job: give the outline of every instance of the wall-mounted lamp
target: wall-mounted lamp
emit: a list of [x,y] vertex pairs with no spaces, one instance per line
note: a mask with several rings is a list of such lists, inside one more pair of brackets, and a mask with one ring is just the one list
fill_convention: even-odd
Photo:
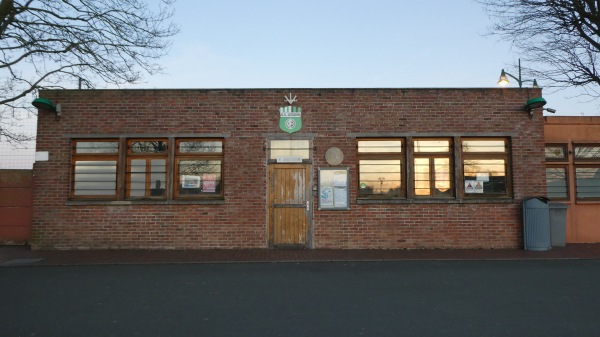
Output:
[[505,86],[509,84],[508,76],[512,77],[514,79],[518,82],[519,86],[519,88],[522,88],[522,84],[525,82],[533,82],[532,87],[535,88],[539,88],[539,87],[536,80],[534,79],[533,81],[529,80],[522,80],[521,75],[521,63],[519,58],[518,63],[518,77],[506,72],[502,69],[499,81],[496,83],[501,86]]
[[535,97],[537,98],[532,98],[527,101],[524,107],[525,111],[529,112],[529,118],[531,119],[533,115],[533,110],[538,108],[542,108],[547,103],[545,99],[541,97]]
[[61,115],[61,104],[56,104],[56,105],[51,101],[47,99],[41,98],[36,98],[32,103],[33,106],[39,109],[51,111],[56,113],[57,119],[59,119]]

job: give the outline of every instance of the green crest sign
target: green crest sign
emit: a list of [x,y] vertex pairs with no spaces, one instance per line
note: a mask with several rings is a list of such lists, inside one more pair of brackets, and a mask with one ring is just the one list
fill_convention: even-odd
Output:
[[281,130],[289,133],[293,133],[298,131],[302,128],[301,113],[302,109],[300,107],[290,106],[289,106],[279,108],[280,114],[280,118],[279,125]]

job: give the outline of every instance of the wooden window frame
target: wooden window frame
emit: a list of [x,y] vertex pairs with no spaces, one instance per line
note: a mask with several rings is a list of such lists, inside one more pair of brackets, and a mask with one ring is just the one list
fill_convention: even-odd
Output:
[[[360,138],[356,139],[357,159],[356,165],[358,176],[357,182],[358,200],[383,200],[406,199],[406,138],[398,137],[392,138]],[[360,184],[361,180],[360,175],[360,164],[361,160],[400,160],[400,196],[377,195],[375,194],[367,195],[360,195]],[[359,152],[358,145],[362,141],[401,141],[400,152]]]
[[562,158],[549,158],[545,156],[545,161],[550,162],[568,162],[569,156],[568,148],[568,144],[564,143],[546,143],[544,147],[545,151],[547,147],[559,147],[563,149],[564,157]]
[[[218,138],[177,138],[175,145],[175,153],[173,189],[174,190],[173,195],[174,199],[186,200],[201,199],[223,199],[224,195],[224,171],[225,143],[224,139]],[[220,187],[218,193],[209,193],[193,195],[181,195],[179,186],[180,176],[180,162],[183,160],[218,161],[220,162],[220,169],[219,173],[220,179],[219,183]],[[180,152],[180,142],[193,142],[191,141],[204,142],[219,142],[221,145],[221,152]]]
[[600,168],[600,157],[596,158],[585,158],[577,157],[577,147],[600,147],[600,143],[572,143],[573,167],[573,172],[575,188],[575,199],[578,201],[592,201],[596,202],[600,200],[600,197],[581,197],[578,190],[579,186],[578,183],[578,179],[577,170],[581,168]]
[[588,162],[595,163],[600,163],[600,157],[594,158],[585,158],[577,157],[577,148],[580,147],[600,147],[600,143],[575,143],[571,146],[573,146],[573,152],[572,150],[573,155],[573,159],[575,163],[579,162],[590,163]]
[[[462,185],[460,189],[462,198],[467,199],[491,199],[510,198],[513,196],[512,183],[512,164],[510,159],[511,157],[511,143],[509,137],[461,137],[459,141],[460,155],[461,179]],[[504,160],[505,182],[505,190],[504,194],[466,193],[464,188],[465,176],[465,161],[472,160],[496,160],[500,159]],[[463,141],[504,141],[504,152],[465,152],[463,149]]]
[[[548,198],[552,200],[562,201],[566,201],[570,200],[570,185],[569,168],[568,164],[547,164],[545,168],[546,170],[550,168],[561,168],[564,170],[565,174],[565,180],[566,196],[561,198],[552,198],[548,195],[548,191],[547,194]],[[548,183],[547,174],[546,176],[546,185],[548,189]]]
[[[438,198],[440,199],[455,198],[455,188],[454,183],[455,177],[453,167],[454,169],[454,146],[452,138],[413,138],[411,144],[412,149],[413,179],[413,186],[412,186],[414,198]],[[435,159],[449,159],[449,181],[450,185],[449,189],[450,193],[447,195],[435,195],[436,188],[435,186],[436,180],[435,163]],[[417,181],[416,180],[417,172],[416,167],[416,159],[423,158],[429,159],[429,195],[417,195],[416,190]],[[417,141],[448,141],[448,152],[417,152],[415,145]]]
[[[109,202],[120,201],[148,203],[175,203],[179,202],[186,203],[218,203],[223,200],[225,186],[224,182],[225,148],[225,139],[221,137],[177,137],[173,136],[155,137],[127,137],[122,136],[113,138],[71,138],[71,159],[69,203],[73,205],[90,202]],[[183,159],[212,160],[220,160],[220,186],[219,193],[215,194],[188,197],[179,195],[175,185],[179,178],[178,167],[178,161]],[[115,185],[115,193],[110,195],[75,195],[75,180],[76,176],[75,167],[76,161],[112,161],[116,162]],[[146,168],[145,191],[144,196],[130,196],[131,190],[131,160],[146,160]],[[186,141],[196,141],[217,142],[221,144],[221,152],[191,153],[180,152],[178,149],[179,143]],[[76,153],[77,142],[113,142],[118,144],[117,152],[105,154],[101,153]],[[155,159],[165,160],[164,173],[164,193],[159,196],[153,196],[151,191],[153,187],[150,177],[152,176],[151,163]],[[132,143],[138,141],[143,142],[162,141],[165,145],[164,151],[156,153],[142,152],[133,152]]]
[[[71,163],[70,186],[70,199],[93,200],[117,200],[119,192],[118,180],[120,172],[119,167],[119,160],[120,144],[119,139],[116,138],[112,139],[71,139]],[[115,182],[115,193],[112,195],[76,195],[75,191],[76,163],[79,161],[113,161],[116,163]],[[96,142],[117,143],[117,153],[77,153],[77,143],[82,142]]]
[[[169,169],[169,142],[167,138],[132,138],[127,140],[127,154],[125,174],[125,200],[156,199],[162,200],[167,199],[167,195],[170,188],[168,183]],[[146,177],[145,182],[145,196],[131,196],[131,174],[134,172],[131,172],[131,162],[134,160],[145,160],[145,172]],[[152,160],[156,159],[161,159],[165,160],[165,180],[164,195],[152,196],[152,185],[153,183],[151,179],[152,173]],[[132,144],[135,142],[154,142],[152,141],[165,142],[165,150],[160,152],[133,152],[133,148]]]
[[581,168],[595,168],[600,170],[600,163],[587,163],[585,164],[576,164],[574,165],[574,169],[573,176],[574,174],[575,192],[575,197],[577,201],[598,201],[600,200],[600,196],[596,197],[581,197],[579,193],[579,188],[577,170]]

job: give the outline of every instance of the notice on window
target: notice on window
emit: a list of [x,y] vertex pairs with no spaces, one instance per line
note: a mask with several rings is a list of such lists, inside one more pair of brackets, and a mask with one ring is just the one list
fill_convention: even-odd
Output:
[[202,192],[216,192],[216,176],[213,174],[204,174],[202,178]]
[[489,182],[489,173],[477,173],[476,180],[478,181],[485,182]]
[[349,187],[348,168],[319,168],[319,209],[326,210],[345,210],[349,209]]
[[484,181],[474,180],[466,180],[465,183],[465,193],[469,193],[473,194],[474,193],[483,193],[484,189],[483,187]]
[[329,187],[326,187],[321,190],[320,195],[320,205],[324,206],[324,207],[328,206],[332,206],[334,205],[333,198],[333,188]]
[[348,194],[347,190],[345,187],[341,188],[340,187],[336,187],[335,189],[334,187],[334,207],[337,208],[347,208],[348,206],[347,198]]
[[347,184],[347,172],[345,171],[334,171],[334,175],[333,184],[335,187],[345,187]]
[[200,176],[183,175],[182,174],[181,179],[182,188],[200,188]]

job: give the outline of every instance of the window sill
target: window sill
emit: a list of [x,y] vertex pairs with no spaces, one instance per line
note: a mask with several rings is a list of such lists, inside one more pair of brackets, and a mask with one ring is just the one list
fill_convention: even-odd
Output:
[[92,205],[115,206],[147,205],[220,205],[225,203],[223,199],[208,199],[204,200],[129,200],[125,201],[105,200],[70,200],[66,201],[66,206],[85,206]]
[[468,198],[470,199],[357,199],[356,202],[358,205],[362,204],[366,205],[371,204],[507,204],[516,202],[511,198],[482,198],[474,199]]
[[575,202],[575,204],[599,204],[600,202],[600,200],[598,199],[577,199]]

